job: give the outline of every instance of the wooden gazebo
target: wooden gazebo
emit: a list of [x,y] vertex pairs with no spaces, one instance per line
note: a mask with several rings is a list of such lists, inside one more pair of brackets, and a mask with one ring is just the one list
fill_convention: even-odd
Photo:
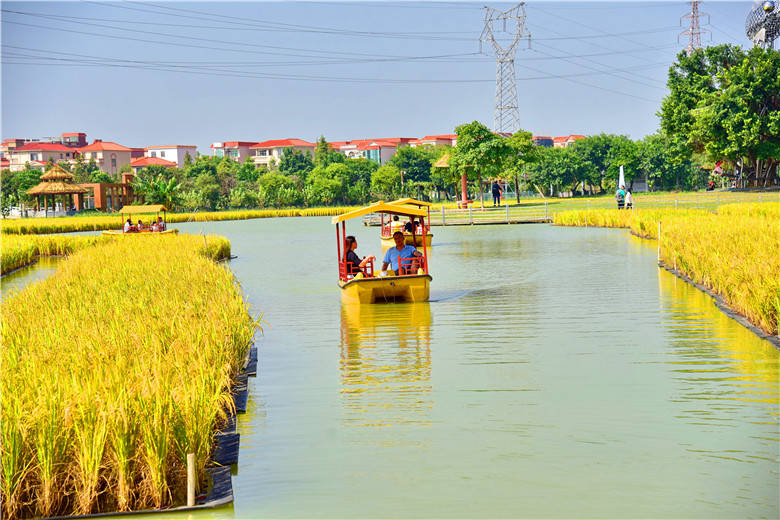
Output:
[[74,205],[74,195],[87,193],[89,190],[73,182],[74,176],[59,165],[54,165],[39,178],[43,181],[27,191],[27,194],[36,197],[36,211],[40,211],[40,199],[43,195],[43,205],[45,212],[48,208],[48,197],[51,196],[52,207],[56,212],[56,207],[57,195],[61,198],[63,209],[69,208]]

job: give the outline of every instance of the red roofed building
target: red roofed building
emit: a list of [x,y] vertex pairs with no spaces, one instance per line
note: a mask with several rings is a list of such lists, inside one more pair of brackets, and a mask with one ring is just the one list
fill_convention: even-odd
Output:
[[130,163],[130,165],[136,174],[142,169],[148,166],[154,165],[163,166],[167,168],[177,167],[177,163],[175,162],[160,158],[161,157],[140,157],[142,158],[133,159]]
[[440,145],[455,146],[457,142],[457,134],[443,134],[439,135],[428,135],[422,138],[413,140],[408,144],[413,147],[420,146],[433,146]]
[[57,143],[27,142],[29,143],[14,147],[12,151],[9,151],[9,168],[13,171],[19,171],[24,170],[25,164],[29,163],[33,166],[38,163],[45,164],[51,159],[55,162],[62,160],[69,161],[73,159],[79,150]]
[[554,144],[552,145],[557,148],[564,148],[569,146],[577,140],[585,139],[585,136],[573,134],[571,135],[555,137],[553,140]]
[[400,147],[408,145],[415,139],[408,137],[394,137],[390,138],[368,139],[358,139],[346,141],[334,141],[329,143],[335,150],[345,155],[349,158],[362,158],[374,161],[380,164],[384,164],[392,158]]
[[0,169],[8,169],[10,166],[10,160],[4,157],[0,157]]
[[109,141],[95,140],[92,144],[79,148],[78,151],[87,161],[94,159],[101,171],[114,174],[125,164],[129,164],[132,159],[132,149]]
[[214,151],[214,155],[217,157],[228,157],[236,161],[243,163],[247,157],[254,155],[252,150],[250,148],[257,142],[233,141],[227,142],[213,142],[210,146]]
[[255,165],[268,165],[272,160],[278,165],[286,149],[291,149],[302,152],[304,154],[308,153],[313,157],[316,147],[316,143],[309,142],[299,139],[290,138],[284,139],[269,140],[257,143],[251,146],[254,153],[253,158]]

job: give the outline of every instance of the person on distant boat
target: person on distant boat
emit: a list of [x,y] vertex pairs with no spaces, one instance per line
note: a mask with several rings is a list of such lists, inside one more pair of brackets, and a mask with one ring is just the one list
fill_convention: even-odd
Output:
[[159,232],[160,231],[161,232],[166,230],[166,223],[161,219],[163,218],[158,216],[157,223]]
[[406,233],[411,233],[416,232],[417,226],[414,218],[412,217],[411,216],[409,221],[405,223],[403,230]]
[[393,218],[390,225],[390,229],[393,233],[402,229],[402,226],[400,222],[399,217],[398,215],[393,215]]
[[356,254],[357,242],[355,237],[350,235],[345,238],[345,260],[347,267],[347,275],[355,275],[358,273],[363,271],[363,269],[369,261],[375,260],[375,256],[371,255],[362,259]]
[[396,245],[387,251],[383,260],[382,271],[386,271],[389,265],[398,274],[415,274],[420,264],[419,260],[407,261],[419,257],[423,256],[414,246],[405,244],[405,239],[404,235],[401,231],[397,231],[392,235]]
[[152,232],[158,232],[159,230],[158,223],[153,221],[150,227]]
[[128,233],[132,231],[133,226],[130,218],[128,218],[124,225],[123,230],[124,233]]
[[141,219],[139,219],[137,223],[137,229],[139,232],[142,231],[143,227],[143,224]]

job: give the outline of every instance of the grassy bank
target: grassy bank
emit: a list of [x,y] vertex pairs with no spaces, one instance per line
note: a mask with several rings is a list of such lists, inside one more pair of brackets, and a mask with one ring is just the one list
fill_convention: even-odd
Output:
[[[0,231],[4,234],[43,234],[85,231],[96,231],[112,229],[120,229],[122,225],[121,216],[115,212],[113,215],[81,217],[77,216],[71,217],[11,219],[3,219]],[[245,210],[213,212],[171,213],[167,214],[167,223],[240,220],[263,218],[310,216],[329,216],[343,213],[355,208],[349,207],[328,207],[324,208],[301,208],[279,209]],[[149,221],[150,215],[133,217],[136,219],[140,218],[145,221]]]
[[756,203],[720,206],[717,213],[701,210],[637,210],[633,211],[591,210],[563,212],[555,215],[554,223],[558,225],[616,227],[629,228],[637,235],[657,239],[658,222],[661,222],[661,261],[717,293],[731,307],[769,334],[777,334],[780,320],[780,218],[780,203]]
[[203,236],[157,236],[139,240],[113,240],[73,253],[51,277],[31,285],[4,302],[2,309],[0,364],[2,392],[0,438],[3,447],[0,466],[3,517],[8,519],[159,507],[183,502],[186,453],[195,453],[201,484],[217,424],[232,405],[229,387],[241,364],[256,326],[230,271],[211,260],[229,253],[229,242],[215,238],[205,245]]

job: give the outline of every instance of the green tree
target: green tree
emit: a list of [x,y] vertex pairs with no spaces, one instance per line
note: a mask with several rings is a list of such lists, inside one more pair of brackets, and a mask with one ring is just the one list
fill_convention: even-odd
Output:
[[238,181],[251,182],[256,182],[259,176],[259,172],[251,158],[247,157],[245,161],[241,166],[236,173],[236,178]]
[[220,200],[220,185],[214,176],[205,173],[200,175],[195,179],[194,188],[197,194],[199,206],[208,209],[213,210],[218,207]]
[[693,152],[702,148],[703,144],[692,135],[692,128],[694,124],[694,110],[698,108],[700,100],[719,90],[719,75],[743,60],[744,54],[740,47],[728,44],[695,50],[690,56],[684,51],[680,52],[675,63],[670,67],[667,83],[669,94],[663,99],[659,113],[662,131],[667,135],[671,158],[678,163],[691,159]]
[[264,174],[258,178],[258,186],[259,200],[264,206],[277,207],[281,207],[299,204],[304,200],[301,192],[294,180],[280,173],[272,171]]
[[309,172],[314,168],[314,164],[309,153],[304,153],[293,148],[286,148],[279,163],[279,171],[288,175],[296,175],[302,179],[305,179]]
[[405,182],[431,182],[431,168],[434,161],[434,152],[426,147],[416,147],[406,146],[398,149],[396,153],[391,159],[388,164],[395,167],[403,172]]
[[514,134],[507,138],[507,143],[512,152],[505,157],[504,174],[513,179],[517,202],[520,203],[520,185],[519,181],[520,177],[525,175],[525,170],[528,164],[538,162],[540,155],[539,147],[535,145],[532,139],[532,133],[523,130],[519,130]]
[[89,173],[89,183],[115,183],[116,179],[108,173],[100,170],[96,170]]
[[371,193],[378,198],[385,200],[392,200],[400,193],[401,185],[401,176],[400,171],[396,167],[389,165],[379,167],[372,175],[371,182]]
[[142,170],[132,183],[133,188],[136,193],[143,196],[148,204],[163,204],[169,209],[174,209],[178,204],[180,200],[181,184],[177,182],[175,178],[167,179],[160,173],[154,178],[148,173]]
[[768,186],[772,180],[777,178],[778,163],[780,159],[780,51],[754,47],[739,61],[717,73],[717,90],[705,93],[698,102],[696,109],[692,111],[693,119],[688,141],[696,151],[704,152],[709,160],[716,161],[725,157],[733,163],[739,162],[746,171],[745,178],[752,180],[757,185]]
[[327,167],[329,164],[344,162],[346,158],[344,155],[334,150],[330,144],[325,140],[324,136],[321,135],[317,142],[314,155],[314,159],[313,161],[315,166]]

